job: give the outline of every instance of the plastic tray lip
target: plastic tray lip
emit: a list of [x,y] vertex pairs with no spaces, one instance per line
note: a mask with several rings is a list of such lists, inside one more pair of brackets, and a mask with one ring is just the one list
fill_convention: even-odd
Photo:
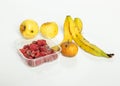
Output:
[[[17,48],[17,50],[20,56],[24,59],[29,60],[33,60],[33,61],[42,59],[49,56],[56,54],[59,54],[61,51],[61,47],[55,43],[51,40],[49,39],[39,38],[36,38],[32,39],[18,39],[16,44]],[[43,40],[41,39],[48,41],[50,41],[59,47],[59,51],[57,51],[51,54],[40,57],[33,59],[26,58],[20,51],[20,49],[23,47],[19,48],[21,47],[18,45],[23,45],[21,44],[19,43],[26,42],[24,43],[28,42],[30,42],[28,44],[33,42],[31,41],[39,40]],[[24,45],[26,44],[22,44]]]

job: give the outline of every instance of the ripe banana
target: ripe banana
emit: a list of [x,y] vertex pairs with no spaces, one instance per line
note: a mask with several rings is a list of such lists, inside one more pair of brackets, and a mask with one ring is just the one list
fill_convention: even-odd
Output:
[[113,56],[115,54],[108,54],[106,53],[101,49],[95,45],[90,43],[88,43],[90,42],[86,40],[79,31],[78,27],[79,29],[79,27],[74,24],[77,22],[74,22],[71,16],[66,16],[66,19],[69,21],[70,27],[69,26],[70,32],[71,34],[73,39],[78,46],[82,48],[82,49],[88,53],[89,53],[95,56],[104,57],[109,58]]
[[77,28],[81,34],[82,31],[83,25],[83,24],[80,18],[74,18],[75,27],[77,27]]
[[64,37],[62,41],[62,43],[65,42],[69,42],[67,41],[71,42],[72,41],[72,37],[70,31],[69,32],[70,28],[69,30],[70,26],[69,28],[70,25],[68,19],[66,18],[64,22]]

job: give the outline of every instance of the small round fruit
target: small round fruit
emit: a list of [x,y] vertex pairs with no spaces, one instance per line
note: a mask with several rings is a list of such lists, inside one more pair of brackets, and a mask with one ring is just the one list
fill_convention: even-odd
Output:
[[71,57],[75,56],[78,52],[78,47],[75,43],[71,42],[65,42],[61,44],[62,51],[61,52],[64,56]]
[[43,23],[40,28],[40,31],[43,36],[47,38],[51,38],[50,39],[55,37],[58,33],[58,25],[54,22],[45,22],[47,23]]
[[29,19],[27,19],[23,21],[20,25],[20,31],[24,38],[30,39],[35,37],[38,33],[39,29],[39,27],[36,21]]

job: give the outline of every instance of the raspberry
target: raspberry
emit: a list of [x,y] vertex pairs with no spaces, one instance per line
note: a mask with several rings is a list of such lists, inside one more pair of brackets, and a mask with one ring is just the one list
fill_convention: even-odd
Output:
[[29,48],[30,46],[30,50],[34,51],[32,50],[38,50],[39,48],[37,44],[30,44]]
[[37,40],[37,44],[40,46],[47,45],[46,40]]
[[28,50],[27,49],[26,54],[31,55],[31,50]]
[[33,59],[33,57],[31,56],[27,57],[30,59]]
[[37,44],[37,41],[33,41],[32,44]]
[[43,45],[45,46],[40,46],[39,50],[40,48],[40,52],[41,51],[47,52],[49,48],[48,45]]
[[24,44],[23,49],[29,49],[29,45],[25,45]]
[[22,52],[20,53],[24,53],[22,54],[26,53],[26,49],[18,49]]
[[50,54],[54,53],[54,50],[50,49],[45,53]]
[[38,51],[35,52],[35,57],[37,58],[41,56],[40,52]]
[[35,57],[35,53],[37,52],[33,51],[31,53],[32,58],[33,57]]
[[25,53],[23,55],[27,58],[29,58],[29,55]]
[[43,56],[47,55],[47,53],[42,51],[41,53],[40,51],[40,55]]

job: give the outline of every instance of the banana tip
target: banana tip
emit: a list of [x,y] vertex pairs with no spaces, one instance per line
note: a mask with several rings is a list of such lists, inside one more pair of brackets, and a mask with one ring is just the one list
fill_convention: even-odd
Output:
[[111,58],[115,55],[113,53],[111,54],[107,54],[108,57]]

